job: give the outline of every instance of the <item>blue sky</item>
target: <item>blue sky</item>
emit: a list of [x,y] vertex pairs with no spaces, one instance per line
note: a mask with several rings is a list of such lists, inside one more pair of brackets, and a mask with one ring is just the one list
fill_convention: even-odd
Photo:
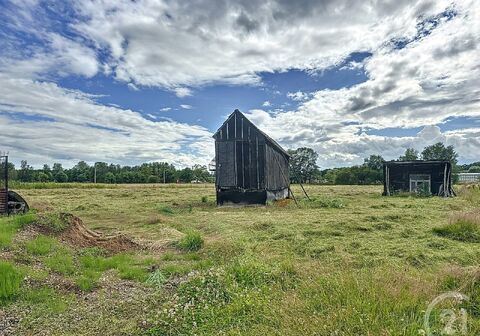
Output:
[[0,130],[0,150],[9,151],[14,163],[26,158],[33,165],[57,162],[70,166],[79,160],[134,164],[146,161],[166,161],[182,166],[207,163],[213,156],[212,134],[232,111],[238,108],[286,148],[313,147],[318,153],[321,168],[359,164],[369,154],[380,154],[389,159],[396,158],[410,147],[420,150],[426,145],[439,141],[454,145],[459,152],[461,162],[477,161],[480,150],[479,57],[480,35],[480,6],[474,1],[405,1],[389,2],[333,0],[291,2],[279,1],[208,1],[182,2],[147,0],[128,2],[89,0],[78,2],[25,1],[7,0],[0,4]]

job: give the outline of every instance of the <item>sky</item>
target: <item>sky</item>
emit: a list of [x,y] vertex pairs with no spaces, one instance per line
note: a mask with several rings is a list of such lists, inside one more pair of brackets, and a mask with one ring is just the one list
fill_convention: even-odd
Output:
[[58,162],[69,168],[81,159],[91,163],[100,161],[129,165],[145,162],[166,161],[180,167],[208,163],[214,156],[213,134],[234,109],[238,109],[285,148],[311,147],[319,153],[318,164],[322,169],[359,164],[371,154],[380,154],[386,159],[396,159],[410,146],[420,151],[426,146],[440,141],[457,148],[461,163],[480,161],[480,2],[472,0],[451,1],[433,0],[364,0],[235,0],[144,0],[128,1],[106,0],[54,1],[30,0],[0,0],[0,151],[8,151],[15,165],[24,160],[35,167]]

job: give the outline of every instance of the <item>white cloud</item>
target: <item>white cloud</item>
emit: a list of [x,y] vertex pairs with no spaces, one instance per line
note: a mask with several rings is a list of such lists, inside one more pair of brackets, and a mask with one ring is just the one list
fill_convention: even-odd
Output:
[[[249,116],[274,137],[288,147],[306,146],[313,147],[320,153],[319,163],[324,166],[359,164],[365,156],[379,153],[390,159],[398,157],[408,147],[422,148],[426,145],[439,141],[457,145],[462,161],[475,160],[474,153],[480,152],[480,143],[475,137],[479,132],[454,131],[441,133],[439,125],[454,117],[480,118],[480,69],[477,64],[480,51],[480,5],[470,2],[457,7],[458,15],[450,20],[441,19],[439,25],[428,34],[413,41],[401,49],[393,49],[390,45],[381,46],[364,64],[368,77],[367,81],[349,88],[317,91],[296,110],[272,115],[265,112],[253,111]],[[382,136],[368,135],[362,131],[370,129],[410,128],[423,127],[422,131],[414,137]],[[291,98],[304,98],[301,94],[290,94]]]
[[266,101],[261,105],[264,107],[271,107],[272,105],[270,101]]
[[249,0],[217,2],[208,1],[184,2],[143,1],[131,2],[109,2],[97,0],[89,0],[75,3],[76,9],[83,20],[71,23],[74,30],[109,55],[112,68],[118,79],[140,84],[174,89],[178,87],[207,84],[213,82],[236,84],[254,84],[260,81],[257,73],[263,71],[287,70],[292,68],[316,70],[337,64],[352,51],[374,50],[393,37],[415,35],[418,15],[429,16],[442,10],[450,3],[446,0],[433,1],[425,0],[378,3],[330,0],[324,1],[306,0],[302,2],[274,1],[253,2]]
[[185,97],[190,96],[192,95],[192,91],[188,88],[182,87],[177,87],[179,88],[175,88],[174,91],[177,97],[181,98]]
[[289,92],[287,93],[287,97],[295,101],[303,101],[307,100],[310,96],[310,94],[305,92],[298,91],[296,92]]
[[186,104],[182,104],[179,106],[183,109],[191,109],[194,108],[190,105]]
[[128,83],[127,85],[130,90],[134,91],[138,91],[140,90],[136,85],[132,83]]
[[170,107],[162,107],[164,108],[160,108],[161,113],[162,112],[166,112],[172,110],[172,108]]
[[[199,162],[208,162],[212,155],[211,133],[202,127],[170,121],[153,121],[143,118],[138,112],[97,104],[92,97],[81,92],[63,89],[54,83],[41,82],[24,79],[10,78],[0,73],[0,112],[0,141],[3,150],[9,150],[14,160],[27,159],[33,164],[39,165],[45,162],[58,161],[71,165],[78,160],[96,161],[100,160],[123,163],[164,160],[180,166],[189,166]],[[28,119],[19,117],[19,113],[29,115]]]

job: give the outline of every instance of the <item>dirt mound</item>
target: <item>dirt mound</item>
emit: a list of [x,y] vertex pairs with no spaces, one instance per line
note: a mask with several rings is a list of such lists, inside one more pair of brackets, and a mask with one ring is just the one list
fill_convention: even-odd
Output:
[[71,245],[79,247],[100,247],[112,252],[119,252],[133,250],[137,250],[143,248],[138,244],[123,234],[107,236],[89,229],[86,227],[81,219],[71,214],[61,213],[59,216],[61,221],[65,224],[65,229],[58,233],[57,237],[61,240]]

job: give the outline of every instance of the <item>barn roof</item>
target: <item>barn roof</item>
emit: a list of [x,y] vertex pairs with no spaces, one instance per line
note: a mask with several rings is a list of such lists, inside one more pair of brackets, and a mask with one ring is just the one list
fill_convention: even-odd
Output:
[[445,160],[414,160],[410,161],[386,161],[385,164],[388,165],[420,165],[437,164],[441,164],[450,163],[449,161]]
[[215,138],[216,136],[220,131],[228,122],[233,116],[238,115],[243,118],[248,122],[261,134],[265,137],[266,141],[270,143],[273,147],[277,149],[283,154],[287,157],[291,157],[290,156],[287,151],[286,151],[273,139],[265,133],[262,131],[245,116],[242,112],[237,109],[234,109],[236,110],[232,113],[230,115],[219,128],[214,134],[213,137]]

